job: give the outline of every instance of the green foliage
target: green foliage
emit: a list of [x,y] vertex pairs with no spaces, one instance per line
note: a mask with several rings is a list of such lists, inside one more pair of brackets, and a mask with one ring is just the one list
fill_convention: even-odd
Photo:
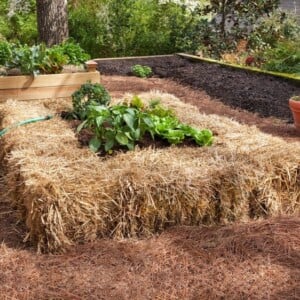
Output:
[[151,76],[152,72],[152,69],[150,67],[146,66],[138,65],[139,64],[132,66],[131,70],[134,75],[138,77],[145,78]]
[[21,45],[11,44],[12,54],[11,59],[6,62],[6,66],[9,68],[19,68],[23,75],[24,74],[38,74],[39,72],[39,66],[41,63],[43,59],[44,55],[44,51],[40,51],[40,46],[34,46],[30,47],[27,45]]
[[32,45],[36,43],[38,39],[38,35],[36,17],[34,13],[23,14],[18,13],[7,19],[8,30],[6,38],[11,41],[14,42],[19,42],[19,43]]
[[8,42],[2,41],[0,41],[0,66],[5,66],[6,62],[9,62],[7,61],[11,60],[12,54],[11,46]]
[[296,74],[300,75],[300,42],[298,41],[293,42],[287,41],[284,41],[277,43],[275,47],[264,51],[261,54],[265,63],[262,64],[262,68],[271,71],[286,73]]
[[117,0],[101,0],[97,1],[93,0],[78,0],[69,3],[69,20],[70,36],[80,43],[80,45],[94,57],[106,57],[159,54],[172,53],[179,51],[196,49],[197,45],[194,41],[199,33],[197,25],[201,16],[190,10],[183,5],[172,2],[174,1],[140,0],[125,0],[121,1]]
[[64,53],[60,47],[61,46],[54,46],[50,48],[46,48],[43,44],[39,46],[40,63],[38,65],[39,72],[43,73],[44,74],[53,74],[60,73],[62,70],[64,65],[68,63],[68,56]]
[[277,44],[277,42],[286,40],[293,41],[300,40],[300,25],[297,20],[295,16],[286,13],[279,10],[277,10],[268,17],[263,18],[258,22],[253,31],[249,37],[249,48],[257,51],[261,50],[265,50],[266,48],[273,47]]
[[48,48],[43,44],[31,46],[4,42],[0,42],[0,65],[3,65],[8,68],[19,68],[23,74],[51,74],[60,72],[65,64],[80,64],[90,57],[81,49],[79,45],[69,42],[58,45]]
[[36,43],[38,35],[37,30],[37,24],[35,10],[35,1],[27,0],[25,6],[18,0],[18,8],[14,11],[10,11],[10,6],[8,0],[3,0],[0,4],[0,39],[5,39],[11,42],[18,42],[24,44],[28,44],[32,45]]
[[83,84],[80,89],[73,93],[72,96],[73,111],[76,117],[80,119],[80,120],[84,120],[87,116],[87,110],[90,105],[101,105],[105,106],[109,104],[111,99],[110,95],[107,91],[102,85],[97,83],[93,84],[90,82],[86,82],[88,83]]
[[37,74],[41,73],[45,74],[52,73],[59,73],[62,69],[63,65],[67,62],[67,57],[56,48],[46,48],[43,44],[31,46],[26,45],[15,44],[11,44],[11,56],[6,59],[5,66],[9,68],[19,68],[22,74]]
[[[142,55],[165,54],[183,51],[192,52],[199,50],[203,55],[219,59],[225,53],[236,51],[240,39],[248,40],[249,54],[253,56],[253,51],[265,50],[283,40],[299,40],[299,24],[293,19],[281,12],[273,12],[280,0],[247,0],[243,1],[231,0],[211,0],[195,1],[196,9],[191,9],[188,4],[194,1],[165,0],[69,0],[68,5],[70,37],[93,57],[108,57]],[[0,1],[0,40],[6,40],[16,43],[34,45],[37,41],[36,6],[34,0],[19,1],[20,7],[11,15],[8,0]],[[73,64],[82,63],[89,58],[78,48],[76,43],[71,44],[67,43],[62,48],[63,55],[68,56],[68,63]],[[55,51],[54,58],[58,67],[58,61],[63,57]],[[27,2],[26,9],[23,9],[23,2]]]
[[91,129],[95,136],[89,142],[90,149],[96,152],[100,150],[107,152],[111,152],[113,148],[125,147],[129,150],[133,150],[137,142],[142,140],[146,133],[150,134],[153,139],[157,138],[165,139],[171,144],[181,144],[186,137],[195,141],[197,145],[202,146],[211,145],[213,139],[211,131],[207,130],[198,130],[187,125],[180,123],[178,119],[171,110],[165,110],[158,104],[154,106],[145,108],[141,103],[141,99],[135,96],[130,104],[121,104],[112,106],[100,105],[88,105],[87,108],[86,120],[78,127],[78,131],[85,127]]
[[234,50],[237,45],[237,42],[242,39],[248,38],[249,33],[254,29],[255,25],[260,18],[264,17],[278,7],[279,0],[247,0],[243,1],[229,0],[228,1],[222,0],[211,0],[207,6],[198,13],[206,15],[211,14],[213,17],[209,23],[203,23],[202,25],[203,29],[200,42],[203,46],[205,52],[216,58],[220,58],[222,53]]
[[81,0],[69,4],[69,31],[70,35],[75,41],[79,42],[81,47],[93,57],[101,56],[106,57],[112,56],[111,42],[112,36],[109,35],[109,24],[107,7],[104,1]]
[[68,58],[67,62],[68,64],[77,65],[81,64],[85,62],[90,59],[90,55],[85,52],[80,46],[80,45],[71,41],[69,41],[53,47],[51,48],[58,48],[58,50]]

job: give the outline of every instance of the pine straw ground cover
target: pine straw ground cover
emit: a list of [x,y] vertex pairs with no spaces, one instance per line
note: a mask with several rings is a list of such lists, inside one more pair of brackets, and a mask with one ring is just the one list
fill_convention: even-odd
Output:
[[[20,218],[25,219],[28,230],[27,238],[37,244],[39,250],[53,252],[62,250],[75,243],[93,240],[98,236],[108,236],[116,238],[146,236],[175,224],[190,225],[223,223],[284,214],[299,215],[300,189],[300,158],[299,143],[289,144],[282,140],[262,133],[254,127],[245,126],[224,117],[200,114],[195,107],[183,103],[171,95],[155,92],[140,95],[145,101],[155,98],[160,98],[163,105],[173,108],[182,122],[201,128],[210,128],[216,136],[214,146],[199,148],[188,147],[184,148],[171,147],[163,149],[146,148],[116,155],[109,158],[101,158],[80,146],[73,130],[67,122],[58,117],[51,120],[20,127],[10,132],[1,139],[1,153],[6,171],[7,198],[20,210]],[[17,121],[50,114],[69,105],[68,101],[58,104],[53,100],[42,101],[20,102],[8,101],[0,106],[1,126],[6,127]]]
[[0,299],[15,299],[22,300],[45,299],[82,300],[153,300],[204,299],[210,300],[223,299],[260,299],[300,299],[300,217],[281,217],[260,221],[251,221],[244,224],[236,223],[232,225],[207,227],[203,226],[178,226],[168,229],[160,235],[149,239],[135,240],[129,239],[122,241],[103,239],[82,245],[76,245],[67,253],[56,255],[38,255],[32,251],[15,249],[0,245]]

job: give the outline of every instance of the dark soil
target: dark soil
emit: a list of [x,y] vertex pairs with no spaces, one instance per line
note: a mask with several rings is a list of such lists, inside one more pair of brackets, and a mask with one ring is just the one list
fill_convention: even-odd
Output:
[[292,116],[288,104],[288,99],[293,95],[300,94],[300,84],[294,81],[290,81],[269,75],[260,74],[249,71],[226,67],[211,63],[203,62],[193,62],[175,55],[157,57],[104,60],[98,60],[98,68],[103,75],[131,75],[131,67],[136,64],[146,65],[151,67],[155,76],[157,77],[173,79],[178,82],[193,87],[191,88],[204,90],[207,94],[234,108],[240,108],[258,114],[263,117],[275,117],[284,120],[288,122],[292,122]]

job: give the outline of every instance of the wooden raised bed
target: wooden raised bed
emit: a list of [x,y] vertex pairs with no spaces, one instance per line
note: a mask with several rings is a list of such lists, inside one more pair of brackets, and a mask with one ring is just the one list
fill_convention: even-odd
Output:
[[75,91],[83,84],[88,81],[95,83],[100,83],[100,73],[96,70],[97,64],[93,61],[86,62],[87,71],[85,72],[40,75],[36,76],[30,75],[0,77],[0,102],[8,99],[23,100],[69,97]]

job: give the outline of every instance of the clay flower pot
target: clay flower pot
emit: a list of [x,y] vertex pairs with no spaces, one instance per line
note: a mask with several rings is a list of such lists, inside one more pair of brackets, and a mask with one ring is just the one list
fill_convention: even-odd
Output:
[[294,120],[294,124],[297,130],[300,131],[300,96],[294,96],[289,99],[289,106],[292,112]]

